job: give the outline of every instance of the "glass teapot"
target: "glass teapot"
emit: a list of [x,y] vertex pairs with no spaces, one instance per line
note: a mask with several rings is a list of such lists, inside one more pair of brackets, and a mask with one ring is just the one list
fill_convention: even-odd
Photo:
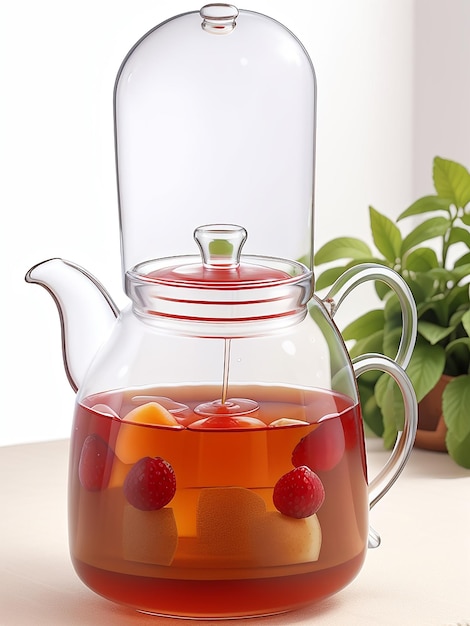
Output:
[[[128,54],[118,74],[115,92],[116,149],[124,283],[131,304],[120,312],[102,285],[80,266],[55,258],[31,268],[25,279],[46,286],[59,306],[66,373],[77,395],[71,442],[69,489],[70,552],[76,572],[89,587],[104,597],[144,612],[177,617],[216,618],[266,615],[297,608],[340,590],[356,576],[362,565],[368,545],[375,548],[381,540],[368,523],[368,511],[396,481],[413,446],[417,415],[415,394],[405,373],[416,335],[416,314],[409,288],[395,272],[379,265],[359,265],[344,272],[323,300],[314,295],[313,258],[313,187],[315,115],[315,77],[309,57],[300,43],[285,27],[269,17],[223,4],[216,4],[170,19],[147,33]],[[398,294],[403,314],[403,332],[396,360],[369,353],[352,362],[332,316],[353,287],[367,280],[382,280]],[[356,376],[375,368],[390,374],[402,390],[406,422],[384,470],[369,483]]]

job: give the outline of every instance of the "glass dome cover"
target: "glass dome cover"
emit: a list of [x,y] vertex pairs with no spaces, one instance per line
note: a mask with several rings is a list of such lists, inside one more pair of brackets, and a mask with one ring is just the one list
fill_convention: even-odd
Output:
[[213,4],[196,11],[174,17],[148,32],[129,52],[119,71],[115,88],[115,134],[123,268],[124,273],[152,259],[189,254],[193,249],[192,233],[201,224],[240,224],[248,231],[247,254],[303,261],[308,268],[312,268],[315,107],[315,77],[311,62],[303,46],[287,28],[269,17],[223,4]]

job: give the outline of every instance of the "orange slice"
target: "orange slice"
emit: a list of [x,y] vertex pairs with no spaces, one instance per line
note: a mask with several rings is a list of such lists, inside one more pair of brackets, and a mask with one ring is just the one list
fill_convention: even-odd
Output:
[[269,427],[276,427],[297,426],[302,426],[309,425],[309,422],[292,418],[283,417],[275,420],[273,422],[269,423]]
[[125,506],[123,520],[123,556],[125,560],[158,565],[170,565],[176,551],[178,540],[177,528],[172,508],[164,508],[154,511],[140,511],[129,504]]
[[158,425],[182,428],[174,416],[165,408],[160,404],[156,402],[149,402],[138,407],[127,414],[123,419],[123,421],[144,424]]
[[116,456],[115,456],[112,467],[109,481],[108,486],[110,488],[118,487],[122,487],[126,476],[128,472],[132,466],[125,464]]
[[[148,456],[153,457],[161,454],[162,442],[162,429],[167,432],[171,430],[183,430],[184,428],[167,409],[155,402],[149,402],[133,410],[125,416],[120,425],[115,448],[115,453],[120,460],[126,464],[134,463],[143,457]],[[154,426],[159,428],[152,428]]]
[[261,566],[280,566],[317,561],[319,557],[322,540],[322,534],[319,521],[316,515],[301,519],[290,518],[272,510],[266,513],[263,517],[256,520],[256,524],[252,531],[254,557]]
[[208,488],[201,491],[197,512],[197,531],[198,539],[204,547],[208,558],[215,557],[226,557],[229,561],[246,560],[251,558],[252,551],[250,530],[257,520],[263,517],[266,511],[264,500],[249,490],[238,487],[229,487],[227,488]]

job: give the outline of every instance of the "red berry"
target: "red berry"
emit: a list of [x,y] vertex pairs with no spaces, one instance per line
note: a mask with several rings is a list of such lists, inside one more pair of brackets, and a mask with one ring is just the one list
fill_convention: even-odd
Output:
[[319,477],[309,468],[305,466],[301,466],[296,468],[285,474],[279,479],[274,488],[273,495],[273,502],[278,511],[287,516],[295,518],[303,518],[308,517],[316,513],[322,505],[325,497],[324,487]]
[[321,423],[309,434],[299,441],[292,454],[292,462],[295,467],[305,465],[314,471],[327,471],[332,469],[340,462],[345,450],[345,438],[342,424],[339,419],[328,419]]
[[84,488],[90,491],[99,491],[106,488],[109,481],[114,455],[114,454],[105,441],[98,434],[92,434],[87,436],[83,444],[80,456],[78,471],[80,482]]
[[171,465],[166,461],[160,457],[144,457],[139,460],[131,469],[127,475],[123,485],[124,493],[129,503],[138,509],[143,510],[156,510],[162,508],[171,501],[175,494],[176,488],[176,479],[174,471]]

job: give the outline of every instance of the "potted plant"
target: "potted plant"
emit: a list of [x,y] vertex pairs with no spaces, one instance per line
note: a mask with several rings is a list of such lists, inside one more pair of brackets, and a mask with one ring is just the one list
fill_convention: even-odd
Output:
[[[460,466],[470,468],[470,196],[470,173],[464,166],[456,162],[437,157],[433,161],[433,180],[436,194],[419,198],[394,221],[369,206],[371,233],[376,252],[364,241],[351,237],[338,237],[322,246],[315,256],[315,266],[330,264],[317,278],[316,289],[320,291],[333,283],[346,267],[365,262],[380,263],[397,271],[410,287],[416,303],[418,315],[418,337],[407,372],[414,386],[419,404],[419,417],[417,445],[438,449],[442,446]],[[352,342],[351,357],[368,352],[379,352],[394,357],[401,333],[401,313],[397,298],[384,284],[377,282],[375,288],[382,304],[381,308],[364,313],[343,330],[344,340]],[[389,376],[379,373],[367,373],[358,380],[364,422],[375,435],[383,437],[385,447],[392,447],[403,420],[403,406],[397,387]],[[440,389],[442,397],[427,403],[437,408],[437,423],[426,425],[426,402],[434,388]],[[406,235],[397,224],[413,216],[415,221]]]

